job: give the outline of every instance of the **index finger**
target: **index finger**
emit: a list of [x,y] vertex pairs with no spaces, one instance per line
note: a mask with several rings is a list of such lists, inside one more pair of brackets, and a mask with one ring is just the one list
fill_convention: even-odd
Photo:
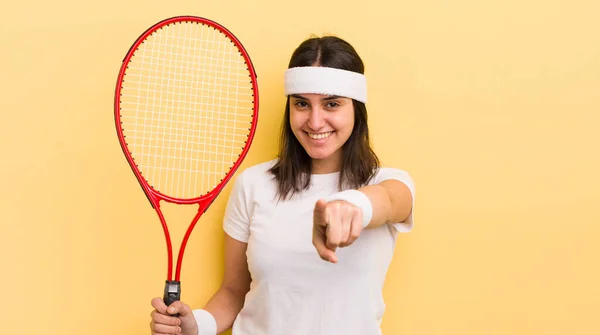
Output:
[[335,254],[335,252],[327,247],[324,240],[324,235],[318,234],[314,234],[313,237],[313,244],[315,247],[319,256],[324,260],[328,261],[332,263],[337,263],[337,257]]
[[163,300],[163,299],[157,297],[152,299],[151,304],[157,311],[158,312],[165,315],[169,315],[167,312],[167,307]]

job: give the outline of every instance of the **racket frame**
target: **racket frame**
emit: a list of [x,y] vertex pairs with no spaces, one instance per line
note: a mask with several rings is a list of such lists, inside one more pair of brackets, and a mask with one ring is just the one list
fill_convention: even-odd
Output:
[[[114,115],[118,138],[123,152],[141,188],[159,217],[162,225],[166,240],[168,255],[167,278],[165,286],[165,301],[169,295],[172,301],[179,300],[180,290],[180,276],[183,257],[188,240],[199,219],[208,209],[241,165],[248,152],[256,131],[258,116],[259,101],[257,77],[253,64],[245,48],[235,35],[226,28],[214,21],[201,17],[188,15],[171,17],[158,22],[143,32],[131,46],[123,60],[117,80],[114,104]],[[186,21],[207,25],[222,32],[233,42],[244,59],[252,85],[254,103],[252,120],[249,125],[249,134],[241,153],[229,171],[215,188],[203,196],[187,199],[172,197],[160,192],[152,187],[141,174],[133,157],[129,151],[125,135],[123,133],[122,122],[120,116],[120,103],[121,91],[128,65],[138,48],[151,34],[165,26],[175,23]],[[163,214],[160,208],[160,201],[166,201],[171,203],[185,205],[198,204],[198,211],[188,227],[181,243],[178,256],[174,281],[172,279],[173,257],[171,236]]]

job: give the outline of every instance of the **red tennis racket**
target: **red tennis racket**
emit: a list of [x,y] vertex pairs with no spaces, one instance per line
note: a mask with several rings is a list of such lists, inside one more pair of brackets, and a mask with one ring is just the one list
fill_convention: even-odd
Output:
[[[192,16],[178,16],[161,21],[146,30],[134,43],[124,58],[118,77],[114,101],[116,130],[124,154],[143,190],[160,219],[166,239],[168,257],[167,278],[165,283],[164,300],[167,305],[180,299],[181,291],[180,275],[185,247],[195,225],[233,175],[248,152],[256,129],[258,113],[258,94],[257,79],[250,57],[238,39],[228,30],[214,21]],[[173,274],[173,252],[169,230],[160,206],[161,201],[187,205],[198,204],[198,211],[187,229],[180,246],[174,279]]]

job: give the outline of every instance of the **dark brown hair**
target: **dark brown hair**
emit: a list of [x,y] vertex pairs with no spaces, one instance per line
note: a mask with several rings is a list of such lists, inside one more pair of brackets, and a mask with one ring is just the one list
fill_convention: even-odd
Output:
[[[354,115],[354,128],[349,138],[342,147],[342,163],[339,180],[339,189],[361,187],[369,181],[379,166],[379,160],[370,145],[366,105],[353,99]],[[278,186],[278,199],[286,199],[301,191],[309,188],[311,173],[311,159],[293,133],[290,124],[290,109],[288,96],[285,108],[277,163],[269,171],[273,174]],[[288,68],[308,66],[321,66],[346,70],[364,74],[364,64],[354,48],[347,42],[337,37],[331,36],[324,37],[313,37],[303,42],[293,53]]]

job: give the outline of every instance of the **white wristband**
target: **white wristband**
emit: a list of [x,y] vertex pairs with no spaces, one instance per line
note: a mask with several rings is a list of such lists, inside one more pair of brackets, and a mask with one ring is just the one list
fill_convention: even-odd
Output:
[[207,311],[203,309],[197,309],[193,310],[193,314],[196,320],[198,327],[198,335],[217,335],[217,326],[216,321],[212,314]]
[[356,190],[344,190],[346,191],[339,192],[327,198],[326,201],[329,202],[339,200],[345,201],[361,209],[363,217],[363,228],[367,226],[371,222],[373,214],[373,210],[372,205],[367,195],[360,191]]

